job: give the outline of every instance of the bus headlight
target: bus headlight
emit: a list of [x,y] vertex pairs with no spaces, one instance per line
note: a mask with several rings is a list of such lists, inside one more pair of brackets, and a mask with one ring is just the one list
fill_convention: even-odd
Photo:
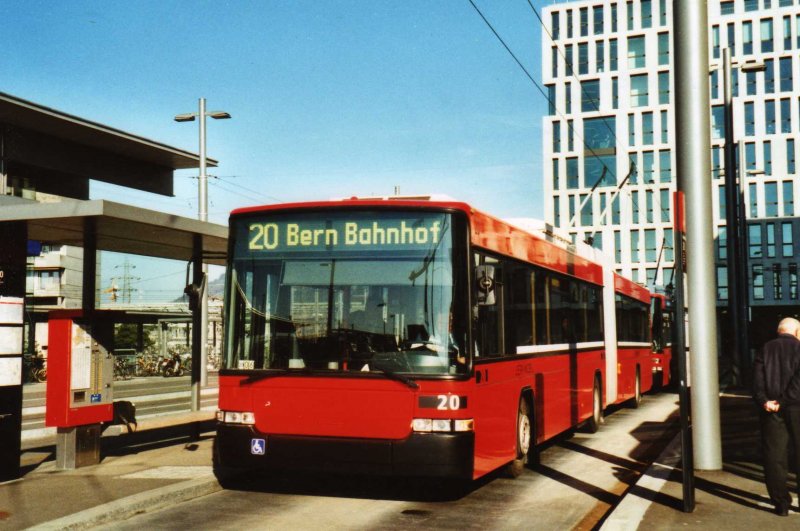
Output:
[[246,412],[224,411],[218,410],[216,415],[217,421],[228,424],[255,425],[255,415],[251,412]]
[[474,430],[474,419],[441,419],[415,418],[412,422],[412,430],[415,432],[437,432],[441,433],[448,432],[466,432]]

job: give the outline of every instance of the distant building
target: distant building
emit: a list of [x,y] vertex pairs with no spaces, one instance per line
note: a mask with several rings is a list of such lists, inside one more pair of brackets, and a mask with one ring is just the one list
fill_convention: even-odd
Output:
[[[618,271],[649,287],[671,283],[674,264],[672,217],[672,193],[675,188],[674,94],[672,29],[673,3],[667,0],[581,0],[553,5],[543,9],[542,76],[551,104],[543,125],[545,220],[568,231],[575,240],[588,240],[614,257]],[[799,190],[796,160],[800,127],[800,59],[800,3],[796,0],[712,0],[708,3],[711,116],[711,166],[709,174],[717,265],[717,305],[722,309],[727,303],[727,285],[723,147],[725,132],[721,70],[722,49],[728,47],[734,63],[763,62],[766,71],[743,73],[733,67],[734,139],[744,139],[746,168],[763,170],[762,174],[747,175],[743,192],[749,221],[750,264],[747,271],[754,322],[764,319],[772,330],[778,316],[797,313],[797,262],[800,227],[794,219]]]

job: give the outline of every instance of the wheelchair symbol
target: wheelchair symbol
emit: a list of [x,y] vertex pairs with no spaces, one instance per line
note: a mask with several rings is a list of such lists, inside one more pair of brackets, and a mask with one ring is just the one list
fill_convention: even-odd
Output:
[[251,440],[251,454],[256,455],[265,455],[265,450],[266,445],[265,443],[265,439],[257,439],[255,438]]

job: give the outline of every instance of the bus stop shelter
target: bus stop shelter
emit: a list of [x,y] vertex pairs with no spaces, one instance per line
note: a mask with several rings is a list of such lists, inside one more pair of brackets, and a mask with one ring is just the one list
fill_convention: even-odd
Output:
[[[27,241],[31,240],[84,247],[82,311],[91,313],[95,309],[96,279],[96,252],[102,250],[189,261],[193,264],[193,283],[201,284],[203,263],[224,264],[227,250],[227,227],[220,225],[104,200],[89,200],[89,180],[96,180],[172,197],[174,170],[199,167],[199,155],[8,95],[0,93],[0,253],[0,298],[25,298]],[[0,376],[0,480],[18,477],[21,433],[22,382]],[[199,396],[200,340],[193,342],[192,394]],[[21,366],[22,344],[18,352],[0,353],[0,367]],[[14,324],[0,323],[0,334],[14,338]],[[42,192],[57,200],[47,203],[34,201],[35,192]],[[199,331],[200,311],[194,311],[194,330]],[[216,160],[208,159],[208,165],[215,166]]]

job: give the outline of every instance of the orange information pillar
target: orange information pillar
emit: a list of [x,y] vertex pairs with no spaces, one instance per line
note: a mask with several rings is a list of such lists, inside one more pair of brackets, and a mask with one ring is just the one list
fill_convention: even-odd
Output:
[[58,468],[76,468],[98,463],[100,459],[99,447],[101,423],[111,421],[113,417],[113,348],[109,348],[113,337],[113,326],[100,317],[100,312],[85,313],[76,309],[75,311],[51,311],[49,319],[49,333],[47,397],[45,422],[47,426],[57,428],[57,442],[56,463]]

